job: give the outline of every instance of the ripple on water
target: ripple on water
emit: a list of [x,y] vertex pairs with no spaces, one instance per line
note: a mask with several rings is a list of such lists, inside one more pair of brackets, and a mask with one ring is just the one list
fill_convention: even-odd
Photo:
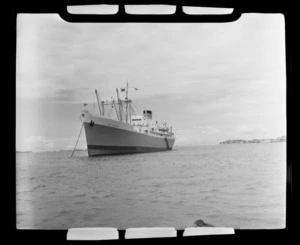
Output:
[[72,211],[70,210],[63,210],[59,212],[57,216],[58,218],[58,216],[62,216],[70,214]]
[[112,193],[108,194],[105,195],[101,197],[103,198],[107,198],[114,197],[116,196]]
[[79,194],[73,196],[75,197],[85,197],[87,195],[84,193],[83,194]]
[[72,203],[75,205],[79,205],[84,204],[84,201],[79,201]]
[[[125,157],[101,157],[97,158],[75,157],[70,160],[69,156],[58,153],[36,154],[22,155],[22,159],[18,159],[17,170],[17,189],[19,210],[24,212],[17,213],[18,227],[34,227],[33,215],[40,216],[39,227],[60,229],[70,226],[89,226],[101,222],[102,226],[112,225],[116,227],[124,227],[139,224],[143,226],[152,225],[167,224],[178,228],[178,225],[189,226],[195,221],[200,219],[206,224],[218,226],[222,225],[227,226],[232,224],[244,228],[263,227],[265,223],[272,227],[285,218],[285,179],[282,172],[287,171],[284,167],[285,155],[278,144],[263,145],[224,145],[209,147],[185,147],[161,154],[129,155]],[[149,210],[151,218],[145,219],[144,210]],[[129,214],[129,208],[133,208],[135,213],[140,215]],[[90,213],[99,218],[97,222]],[[277,161],[282,159],[283,167]],[[266,154],[270,154],[271,158],[265,158]],[[150,213],[153,209],[159,214]],[[112,216],[119,217],[112,220]]]

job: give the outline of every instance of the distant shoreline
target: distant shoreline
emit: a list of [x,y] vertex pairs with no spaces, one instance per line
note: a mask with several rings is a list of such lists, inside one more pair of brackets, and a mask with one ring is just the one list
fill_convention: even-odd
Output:
[[273,143],[282,142],[286,142],[286,136],[282,136],[274,139],[260,139],[244,140],[240,139],[232,140],[228,140],[218,143],[221,144],[240,144],[257,143]]
[[[273,139],[263,139],[243,140],[239,139],[233,140],[228,140],[218,143],[220,144],[202,145],[179,145],[181,146],[175,145],[173,149],[174,150],[178,149],[176,148],[189,147],[211,147],[216,146],[222,144],[236,144],[263,143],[271,143],[286,142],[286,138],[284,136]],[[30,154],[39,153],[46,153],[65,152],[72,152],[72,150],[57,150],[53,151],[16,151],[17,154],[28,153],[26,154],[32,153]],[[76,149],[76,151],[87,151],[87,149]]]
[[[52,152],[70,152],[73,150],[57,150],[55,151],[16,151],[16,153],[37,153]],[[76,151],[87,151],[87,149],[76,149]]]

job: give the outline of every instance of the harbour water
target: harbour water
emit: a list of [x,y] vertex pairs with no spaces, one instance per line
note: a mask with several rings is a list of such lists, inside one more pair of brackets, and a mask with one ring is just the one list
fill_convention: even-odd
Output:
[[207,146],[176,147],[171,151],[164,152],[87,158],[87,151],[76,151],[74,156],[70,159],[71,151],[31,153],[16,153],[16,199],[17,229],[66,229],[74,227],[114,227],[118,229],[125,229],[131,227],[140,227],[167,226],[183,229],[194,225],[195,220],[201,219],[205,222],[214,226],[231,227],[243,229],[273,229],[285,227],[286,198],[286,143],[266,143],[262,144],[238,144]]

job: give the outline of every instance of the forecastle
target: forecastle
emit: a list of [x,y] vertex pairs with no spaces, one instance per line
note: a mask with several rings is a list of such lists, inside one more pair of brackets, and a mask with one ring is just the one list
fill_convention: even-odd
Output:
[[235,140],[228,140],[218,143],[221,144],[238,144],[255,143],[271,143],[282,142],[286,142],[286,136],[283,136],[279,137],[275,139],[260,139],[244,140],[237,139]]

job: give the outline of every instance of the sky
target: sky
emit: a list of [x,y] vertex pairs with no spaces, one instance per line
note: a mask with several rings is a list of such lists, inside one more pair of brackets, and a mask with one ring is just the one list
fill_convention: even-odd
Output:
[[[73,149],[77,139],[81,125],[79,118],[84,103],[91,103],[90,109],[94,109],[96,100],[93,90],[97,89],[102,100],[115,96],[115,89],[125,86],[127,79],[130,86],[140,89],[137,91],[130,91],[130,97],[139,109],[152,109],[155,120],[167,122],[172,127],[176,139],[174,147],[198,145],[214,145],[228,139],[275,138],[286,134],[286,85],[284,19],[282,14],[245,14],[237,21],[229,23],[69,23],[63,20],[56,14],[19,14],[17,18],[16,94],[16,151],[48,151]],[[85,132],[82,132],[77,148],[86,149]]]

